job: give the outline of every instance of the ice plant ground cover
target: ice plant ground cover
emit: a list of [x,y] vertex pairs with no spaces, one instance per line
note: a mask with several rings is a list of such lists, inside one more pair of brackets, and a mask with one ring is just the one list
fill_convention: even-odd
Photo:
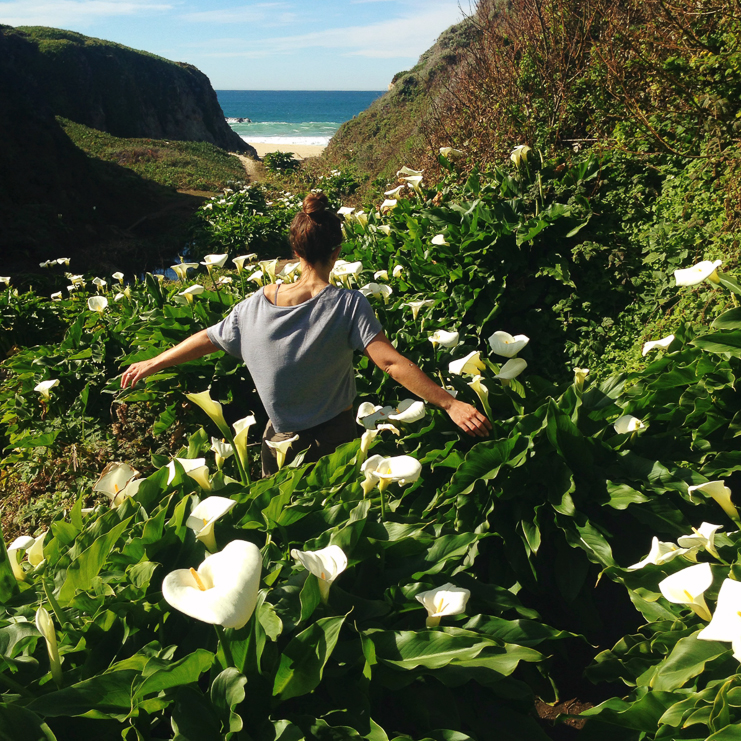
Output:
[[[313,466],[287,465],[271,478],[257,479],[256,441],[266,419],[246,374],[232,358],[217,356],[166,370],[122,395],[117,378],[123,365],[148,357],[218,320],[256,284],[239,280],[176,302],[184,282],[132,281],[128,295],[99,312],[88,308],[92,282],[57,301],[7,288],[0,293],[3,316],[33,316],[65,331],[60,342],[18,348],[4,361],[0,406],[7,446],[2,470],[12,477],[44,472],[51,498],[60,459],[77,460],[76,495],[68,507],[19,521],[27,546],[48,527],[41,556],[13,547],[14,574],[5,546],[0,546],[0,732],[7,737],[21,727],[29,738],[310,740],[365,738],[377,741],[548,739],[553,731],[534,718],[535,699],[593,702],[581,739],[732,739],[741,719],[736,596],[727,584],[741,579],[740,541],[734,500],[741,490],[741,396],[741,309],[724,311],[700,333],[676,323],[672,345],[645,358],[639,370],[605,378],[585,370],[591,358],[557,349],[574,337],[531,308],[539,295],[566,302],[594,269],[568,264],[564,244],[579,245],[585,221],[596,220],[578,189],[598,169],[563,172],[560,195],[532,195],[533,152],[523,165],[491,174],[403,195],[389,215],[366,206],[367,220],[349,220],[344,260],[361,263],[359,287],[385,269],[392,295],[370,299],[389,335],[403,352],[471,403],[481,403],[471,383],[484,386],[494,428],[489,440],[468,439],[436,408],[372,439],[366,458],[357,439]],[[358,364],[359,401],[397,409],[407,393],[362,360]],[[364,490],[363,459],[415,459],[414,476]],[[497,380],[506,361],[488,343],[496,331],[530,338],[520,352],[527,365],[507,386]],[[141,473],[133,496],[92,491],[106,464],[118,461]],[[293,556],[329,549],[343,567],[313,573]],[[741,286],[724,272],[703,290],[723,308]],[[190,616],[163,597],[163,582],[172,573],[186,595]],[[217,465],[210,442],[234,430],[238,452]],[[235,502],[218,517],[196,508],[211,495]],[[428,340],[438,330],[459,334],[449,347]],[[262,563],[228,558],[235,549],[253,553],[259,548]],[[645,425],[621,434],[614,423],[627,416]],[[682,571],[705,564],[701,586]],[[184,281],[210,285],[199,267]],[[454,603],[426,598],[435,594],[466,595]],[[58,380],[47,399],[34,388]],[[209,550],[193,524],[209,528]],[[230,256],[251,252],[251,244],[239,243]],[[410,302],[427,302],[411,320]],[[466,371],[458,361],[480,354]]]

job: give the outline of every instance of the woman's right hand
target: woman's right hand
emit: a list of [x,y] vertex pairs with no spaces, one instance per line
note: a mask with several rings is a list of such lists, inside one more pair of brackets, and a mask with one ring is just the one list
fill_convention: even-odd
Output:
[[487,437],[492,428],[491,423],[486,416],[476,409],[476,407],[464,402],[454,400],[447,406],[446,410],[453,421],[465,432],[470,436]]
[[133,387],[138,381],[156,373],[158,369],[157,358],[152,359],[135,363],[128,367],[121,376],[121,390],[130,386]]

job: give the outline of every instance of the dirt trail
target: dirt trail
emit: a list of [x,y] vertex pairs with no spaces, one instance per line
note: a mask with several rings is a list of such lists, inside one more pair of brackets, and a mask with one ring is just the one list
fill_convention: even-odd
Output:
[[256,161],[244,155],[238,154],[234,154],[243,164],[247,175],[251,183],[260,180],[259,169],[259,163]]

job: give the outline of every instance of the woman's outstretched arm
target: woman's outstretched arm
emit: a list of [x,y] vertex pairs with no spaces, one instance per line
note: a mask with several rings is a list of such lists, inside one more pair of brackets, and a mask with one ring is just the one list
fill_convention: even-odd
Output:
[[139,381],[163,369],[202,357],[218,350],[207,336],[207,330],[203,330],[188,338],[174,347],[167,350],[151,359],[134,363],[125,370],[121,379],[121,389],[134,385]]
[[492,427],[490,421],[472,405],[457,400],[444,389],[433,381],[415,364],[399,353],[393,346],[384,333],[380,332],[365,348],[365,353],[378,367],[411,392],[423,399],[445,410],[451,418],[463,431],[472,436],[487,437]]

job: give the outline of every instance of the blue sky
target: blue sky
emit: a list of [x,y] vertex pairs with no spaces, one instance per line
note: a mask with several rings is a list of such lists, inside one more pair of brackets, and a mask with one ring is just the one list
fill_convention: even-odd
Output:
[[395,73],[412,67],[422,53],[432,45],[441,32],[473,11],[468,0],[379,0],[330,0],[258,2],[235,0],[17,0],[9,2],[0,1],[0,25],[41,25],[62,28],[109,40],[175,60],[193,64],[209,77],[214,89],[348,90],[385,90]]

